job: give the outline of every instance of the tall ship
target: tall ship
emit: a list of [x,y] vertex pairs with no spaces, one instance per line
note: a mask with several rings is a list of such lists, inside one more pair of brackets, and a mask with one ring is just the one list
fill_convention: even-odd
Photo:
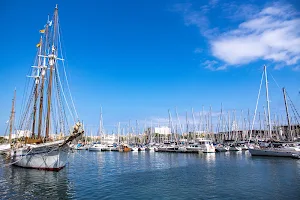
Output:
[[64,167],[67,163],[71,144],[74,140],[78,140],[84,133],[83,127],[79,120],[70,90],[66,70],[62,48],[60,33],[61,33],[58,14],[58,6],[56,5],[54,12],[53,17],[48,19],[44,26],[40,31],[40,38],[38,44],[36,45],[37,51],[34,64],[31,68],[30,73],[26,81],[19,121],[15,132],[16,136],[22,132],[30,133],[10,143],[11,147],[10,156],[14,165],[26,168],[30,168],[48,170],[58,171]]

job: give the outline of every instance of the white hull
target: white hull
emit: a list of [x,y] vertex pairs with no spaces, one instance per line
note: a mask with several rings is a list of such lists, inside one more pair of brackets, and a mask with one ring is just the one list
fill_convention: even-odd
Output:
[[90,148],[86,146],[82,146],[76,149],[79,150],[86,150]]
[[145,152],[146,151],[154,152],[155,150],[155,148],[153,147],[149,147],[145,148]]
[[138,148],[137,147],[133,147],[132,150],[134,152],[138,152]]
[[49,143],[37,145],[26,145],[25,147],[16,149],[11,151],[11,155],[12,161],[14,165],[26,168],[29,168],[40,169],[58,171],[63,168],[66,164],[68,160],[69,148],[70,147],[66,144],[61,147],[59,147],[60,142],[51,142],[53,143]]
[[111,151],[112,147],[105,147],[100,150],[102,151]]
[[101,151],[103,149],[100,147],[91,147],[87,150],[92,151]]
[[211,145],[207,146],[203,151],[203,153],[215,153],[215,147]]
[[163,152],[171,152],[178,151],[178,147],[176,146],[161,146],[163,147],[159,147],[154,151]]
[[277,149],[275,148],[267,148],[263,149],[253,148],[249,148],[249,152],[250,152],[252,156],[266,156],[283,157],[292,157],[293,154],[297,154],[297,151],[284,149],[284,148]]
[[10,144],[4,144],[0,145],[0,152],[8,151],[10,148]]
[[186,147],[186,150],[188,151],[195,152],[202,151],[205,149],[202,147]]
[[216,151],[221,152],[225,152],[229,150],[229,148],[223,147],[216,147],[216,149],[215,147]]
[[113,147],[109,150],[112,151],[119,151],[119,147]]
[[233,146],[231,147],[229,147],[229,151],[241,151],[243,149],[241,147]]
[[200,147],[186,147],[186,150],[189,152],[196,152],[211,153],[215,153],[215,147],[213,145],[209,144],[204,144],[202,145],[198,146]]
[[104,145],[94,144],[96,145],[93,145],[87,149],[90,151],[100,151],[104,148],[106,147]]
[[114,148],[116,148],[112,145],[104,145],[106,146],[102,148],[102,151],[110,151]]

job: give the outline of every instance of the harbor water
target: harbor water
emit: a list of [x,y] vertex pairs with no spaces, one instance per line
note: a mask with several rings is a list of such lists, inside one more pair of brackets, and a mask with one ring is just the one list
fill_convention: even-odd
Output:
[[4,167],[4,157],[0,158],[1,165],[0,172],[0,199],[125,199],[273,199],[300,199],[300,160],[287,158],[253,157],[247,152],[231,152],[207,154],[191,154],[144,152],[131,152],[127,153],[111,152],[90,152],[82,150],[71,153],[68,166],[58,172],[54,172],[30,169],[25,169],[13,166]]

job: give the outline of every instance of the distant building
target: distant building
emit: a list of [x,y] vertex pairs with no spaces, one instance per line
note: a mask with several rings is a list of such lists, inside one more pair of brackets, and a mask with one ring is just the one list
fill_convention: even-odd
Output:
[[[16,133],[12,134],[12,139],[20,138],[25,137],[30,137],[31,135],[31,131],[27,130],[17,130]],[[9,139],[9,135],[3,137],[6,139]]]
[[111,134],[107,134],[103,136],[102,135],[101,142],[101,143],[106,144],[113,144],[118,142],[118,136],[114,134],[110,135]]
[[157,133],[163,135],[170,135],[171,133],[171,129],[168,127],[165,126],[161,127],[155,127],[154,129],[155,133]]

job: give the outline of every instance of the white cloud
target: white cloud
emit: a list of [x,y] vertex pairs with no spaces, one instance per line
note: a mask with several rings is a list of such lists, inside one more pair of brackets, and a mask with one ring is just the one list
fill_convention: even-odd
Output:
[[230,65],[246,64],[260,59],[272,61],[278,63],[283,63],[286,65],[296,65],[300,59],[299,55],[300,51],[300,19],[290,5],[285,6],[278,4],[273,4],[273,5],[265,8],[251,18],[240,24],[237,29],[225,32],[215,39],[210,41],[212,53],[215,57]]
[[195,54],[199,54],[203,52],[203,49],[199,48],[196,48],[194,51]]
[[212,71],[217,71],[226,70],[228,66],[227,64],[221,64],[220,66],[219,62],[218,62],[214,60],[206,60],[205,62],[200,65],[204,66],[204,68]]
[[213,70],[215,69],[215,65],[219,63],[218,62],[214,60],[210,61],[211,60],[207,60],[203,63],[202,64],[206,69]]
[[[216,59],[213,61],[206,61],[202,64],[206,69],[215,70],[223,70],[232,65],[236,66],[250,63],[255,61],[262,60],[271,62],[279,69],[285,66],[296,66],[300,64],[300,14],[294,9],[292,5],[275,2],[262,8],[256,5],[247,4],[243,5],[238,5],[235,3],[226,3],[220,4],[219,0],[210,0],[207,5],[200,6],[200,10],[194,10],[192,4],[177,4],[177,11],[183,13],[185,26],[189,26],[193,25],[198,27],[201,33],[208,41],[210,45],[210,52]],[[222,8],[222,13],[219,13],[223,20],[229,19],[233,22],[238,23],[232,30],[227,27],[219,26],[212,27],[213,21],[210,21],[208,16],[213,15],[212,9]],[[218,7],[214,6],[218,4]]]
[[294,71],[300,71],[300,65],[296,66],[291,69]]
[[205,15],[210,12],[212,5],[204,5],[200,7],[200,10],[196,10],[192,9],[192,4],[188,3],[178,3],[180,4],[176,4],[172,7],[172,11],[174,11],[183,14],[184,23],[186,26],[190,26],[193,25],[199,28],[200,31],[203,36],[208,29],[209,23],[208,17]]

